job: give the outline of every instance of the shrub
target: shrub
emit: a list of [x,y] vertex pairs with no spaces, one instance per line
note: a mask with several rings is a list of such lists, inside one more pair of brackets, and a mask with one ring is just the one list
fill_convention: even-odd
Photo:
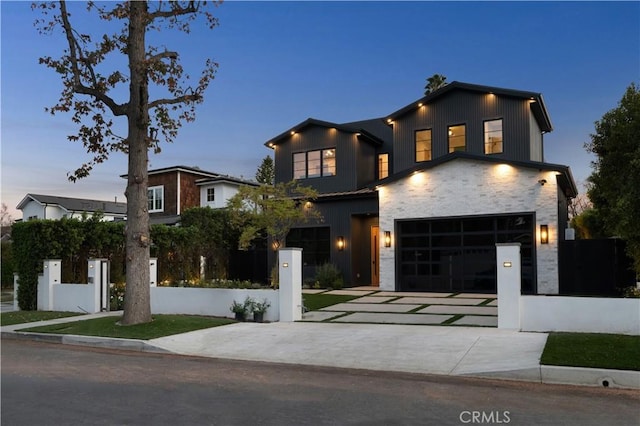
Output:
[[330,263],[326,263],[316,268],[316,275],[315,279],[321,288],[342,289],[344,282],[340,270],[334,265]]
[[0,270],[1,276],[1,284],[2,288],[13,288],[14,259],[13,258],[12,243],[7,241],[3,241],[0,248],[1,262]]
[[120,283],[110,284],[110,311],[114,311],[123,310],[124,308],[125,285],[123,281]]
[[639,288],[635,286],[631,286],[622,289],[622,296],[626,298],[640,298],[640,288]]

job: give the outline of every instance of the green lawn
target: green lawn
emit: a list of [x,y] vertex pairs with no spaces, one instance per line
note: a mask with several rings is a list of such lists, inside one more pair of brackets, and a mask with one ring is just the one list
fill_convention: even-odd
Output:
[[0,313],[0,325],[4,326],[48,320],[73,316],[82,315],[81,313],[69,312],[41,311],[13,311],[9,312]]
[[339,303],[343,303],[361,296],[338,295],[324,294],[302,294],[304,307],[311,311],[316,310]]
[[541,360],[541,364],[580,367],[628,370],[640,370],[640,336],[635,336],[608,334],[578,333],[550,333]]
[[117,316],[113,316],[38,327],[34,327],[20,330],[21,332],[25,331],[43,333],[66,334],[124,338],[148,340],[156,338],[234,323],[231,319],[213,317],[182,315],[154,315],[151,323],[127,326],[117,325],[121,318]]

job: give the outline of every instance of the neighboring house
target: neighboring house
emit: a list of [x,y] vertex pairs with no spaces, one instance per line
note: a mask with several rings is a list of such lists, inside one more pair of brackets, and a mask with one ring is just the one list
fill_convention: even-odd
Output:
[[33,194],[27,194],[18,205],[17,209],[22,211],[24,221],[32,219],[43,219],[58,220],[64,218],[81,218],[85,215],[91,215],[95,213],[99,213],[103,215],[102,220],[107,221],[122,220],[126,220],[126,203],[114,201],[109,201],[82,199],[47,195]]
[[544,163],[543,135],[553,129],[542,96],[538,93],[453,82],[383,118],[339,125],[310,118],[264,144],[275,150],[275,169],[276,183],[296,179],[320,192],[315,206],[325,218],[322,222],[291,230],[286,245],[303,247],[304,277],[312,278],[316,266],[328,262],[337,265],[350,285],[373,285],[391,291],[477,292],[496,293],[495,243],[517,242],[521,244],[523,293],[554,294],[558,292],[558,243],[563,240],[568,221],[567,203],[578,193],[568,166]]
[[[161,224],[174,225],[180,222],[180,216],[186,209],[194,207],[207,207],[218,208],[225,207],[228,199],[237,193],[238,187],[242,185],[258,185],[255,183],[228,176],[202,170],[196,167],[175,166],[148,171],[148,195],[150,222],[154,224]],[[120,177],[127,178],[126,174]]]

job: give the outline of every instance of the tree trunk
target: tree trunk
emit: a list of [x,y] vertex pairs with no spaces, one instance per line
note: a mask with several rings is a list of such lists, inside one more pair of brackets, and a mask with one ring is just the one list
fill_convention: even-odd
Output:
[[148,80],[145,62],[145,38],[147,11],[147,3],[143,1],[130,1],[129,37],[127,49],[130,74],[130,95],[128,107],[128,176],[126,193],[127,201],[126,252],[126,284],[123,323],[127,325],[151,322],[150,295],[150,272],[149,268],[150,248],[150,238],[147,189],[148,185],[148,143],[147,139],[149,122],[148,109]]

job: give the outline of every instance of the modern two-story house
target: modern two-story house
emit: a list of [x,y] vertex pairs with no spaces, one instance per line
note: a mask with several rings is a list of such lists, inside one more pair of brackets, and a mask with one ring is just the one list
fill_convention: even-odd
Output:
[[323,221],[291,230],[286,245],[303,247],[304,276],[311,277],[317,265],[328,262],[338,265],[349,285],[371,285],[392,291],[477,292],[492,293],[496,291],[495,243],[517,242],[521,244],[523,293],[553,294],[558,292],[558,242],[563,240],[568,221],[567,204],[578,193],[568,166],[544,163],[543,136],[553,129],[542,95],[532,92],[453,82],[384,117],[340,125],[310,118],[264,143],[275,151],[276,182],[296,179],[320,192],[314,206],[322,213]]

